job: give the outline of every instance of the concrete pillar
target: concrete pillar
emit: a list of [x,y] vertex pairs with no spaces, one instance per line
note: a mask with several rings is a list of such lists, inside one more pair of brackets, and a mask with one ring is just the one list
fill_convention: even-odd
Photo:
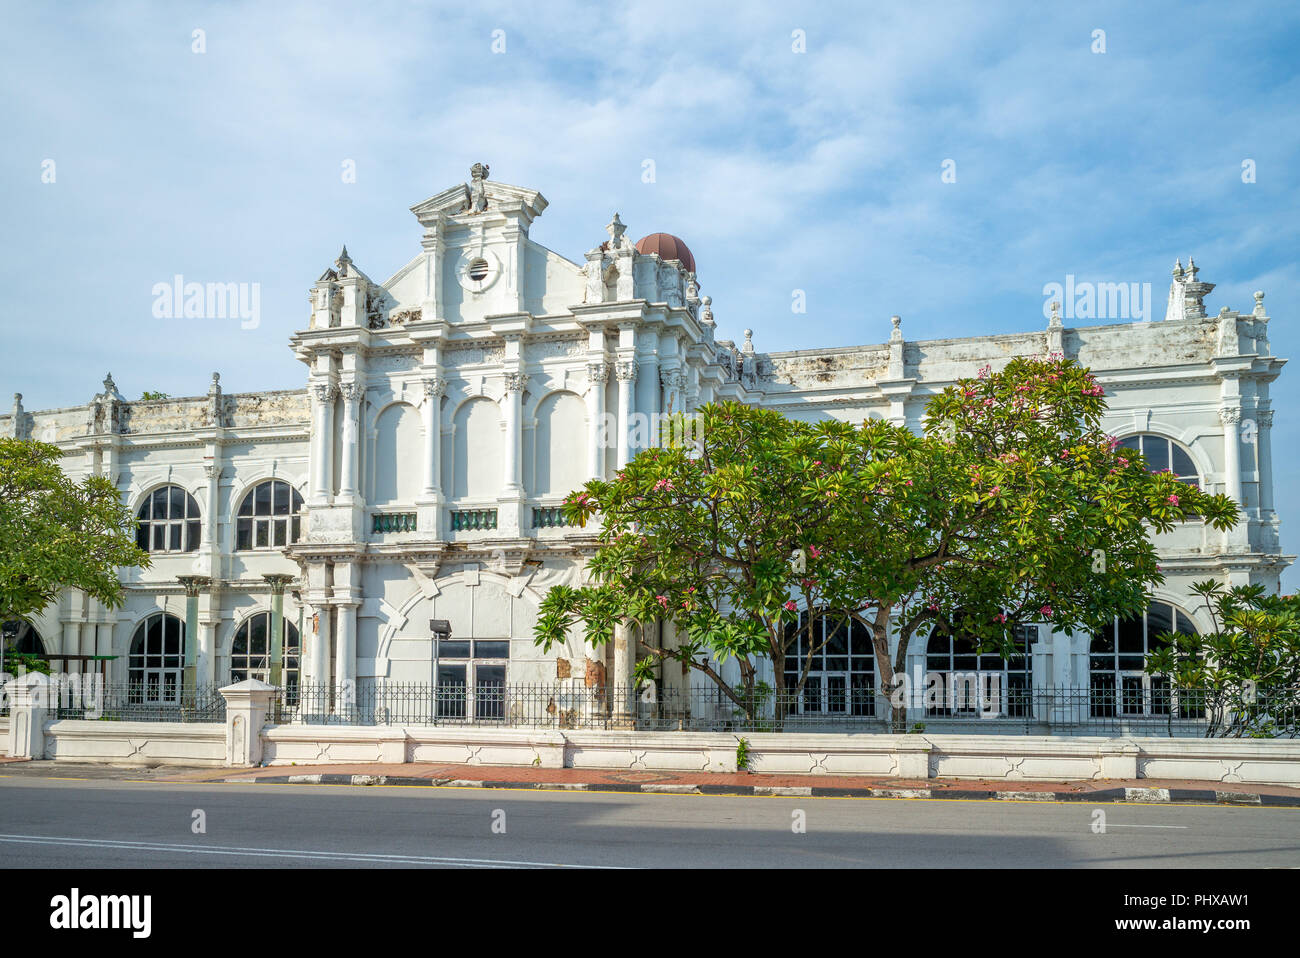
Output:
[[286,585],[292,582],[294,577],[287,574],[263,574],[271,590],[271,629],[269,638],[270,650],[270,665],[269,672],[270,684],[277,689],[284,685],[282,673],[283,666],[284,636],[283,598]]
[[635,626],[623,624],[615,625],[614,638],[614,669],[609,681],[611,696],[611,709],[613,722],[616,726],[632,724],[633,706],[635,695],[633,689],[633,668],[635,664],[636,642]]
[[438,377],[430,377],[423,380],[425,400],[422,409],[424,436],[423,476],[422,493],[424,497],[433,498],[440,494],[440,483],[441,423],[440,412],[441,398],[446,392],[446,382]]
[[43,759],[45,755],[45,724],[48,718],[51,691],[50,678],[40,673],[30,673],[7,682],[3,692],[9,696],[10,712],[7,747],[9,756],[13,758]]
[[354,701],[356,677],[356,659],[357,603],[336,603],[337,615],[337,632],[334,683],[341,691],[340,701],[346,703]]
[[1240,446],[1239,425],[1241,412],[1239,407],[1225,407],[1220,409],[1220,417],[1224,431],[1225,493],[1237,503],[1242,504],[1241,491]]
[[1262,517],[1272,513],[1274,509],[1273,482],[1271,447],[1271,429],[1274,413],[1270,410],[1258,412],[1256,417],[1257,427],[1256,437],[1257,445],[1257,465],[1259,496],[1259,510]]
[[527,383],[527,376],[521,373],[507,373],[505,377],[505,399],[504,410],[505,432],[505,453],[504,458],[505,470],[503,490],[508,495],[518,495],[522,493],[522,478],[521,461],[522,439],[521,415],[522,393]]
[[333,398],[335,387],[331,382],[320,382],[312,386],[314,401],[313,425],[310,445],[311,467],[311,501],[316,505],[329,504],[332,499],[331,493],[333,453]]
[[364,385],[357,382],[347,382],[340,385],[344,403],[341,435],[339,499],[349,502],[353,501],[357,494],[359,484],[358,461],[358,418],[360,399],[364,392]]
[[275,688],[256,679],[250,679],[223,688],[219,690],[226,701],[226,765],[236,767],[256,766],[262,762],[263,755],[262,730],[266,724],[275,694]]
[[604,477],[605,457],[605,445],[609,439],[605,425],[605,393],[610,371],[608,363],[603,362],[588,363],[589,390],[588,403],[589,428],[588,433],[588,467],[587,471],[589,479],[600,479]]
[[618,414],[617,465],[620,470],[631,460],[630,434],[633,406],[633,388],[637,375],[637,364],[632,361],[621,361],[617,364],[618,392]]
[[178,576],[178,580],[185,590],[186,598],[185,632],[183,645],[184,663],[182,694],[182,701],[192,705],[197,684],[197,672],[198,648],[200,643],[199,612],[199,597],[202,590],[208,586],[211,580],[204,576]]

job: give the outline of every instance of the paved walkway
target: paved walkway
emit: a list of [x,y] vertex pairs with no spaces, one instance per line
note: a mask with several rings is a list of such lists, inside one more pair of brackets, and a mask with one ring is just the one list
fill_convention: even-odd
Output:
[[1051,781],[944,779],[913,780],[867,776],[687,772],[587,769],[548,769],[529,767],[418,763],[400,764],[349,764],[209,769],[88,765],[61,762],[17,760],[4,764],[0,776],[84,777],[180,783],[303,784],[508,788],[749,795],[779,795],[1000,800],[1198,802],[1300,806],[1300,787],[1162,779]]
[[1199,801],[1300,806],[1300,787],[1230,784],[1184,780],[1026,781],[946,779],[912,780],[861,776],[716,773],[585,769],[546,769],[527,767],[440,764],[278,766],[241,770],[227,769],[192,771],[171,775],[160,769],[154,780],[185,782],[239,782],[528,788],[716,794],[800,794],[830,796],[984,799]]

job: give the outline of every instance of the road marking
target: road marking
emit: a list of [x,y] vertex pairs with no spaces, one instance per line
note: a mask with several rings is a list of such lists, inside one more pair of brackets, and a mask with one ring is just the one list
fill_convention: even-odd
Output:
[[1125,824],[1107,823],[1107,828],[1122,827],[1153,828],[1167,828],[1186,829],[1190,827],[1182,825],[1138,824]]
[[541,868],[605,868],[613,866],[588,866],[580,864],[463,858],[438,856],[392,855],[368,853],[335,852],[322,850],[259,848],[91,839],[45,836],[0,835],[0,842],[138,851],[156,851],[176,853],[263,857],[296,858],[323,861],[363,862],[373,864],[409,864],[446,865],[458,867],[493,868],[532,867]]

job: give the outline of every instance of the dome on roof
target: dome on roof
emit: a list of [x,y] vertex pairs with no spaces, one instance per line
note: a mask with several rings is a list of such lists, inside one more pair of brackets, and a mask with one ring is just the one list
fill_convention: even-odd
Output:
[[637,251],[646,255],[654,253],[659,255],[663,260],[680,260],[688,271],[695,272],[696,267],[693,255],[682,239],[670,234],[660,232],[647,235],[634,244]]

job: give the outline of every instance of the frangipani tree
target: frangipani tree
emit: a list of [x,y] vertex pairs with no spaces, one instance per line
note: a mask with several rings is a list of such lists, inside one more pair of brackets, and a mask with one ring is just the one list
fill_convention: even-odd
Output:
[[[535,639],[547,648],[579,621],[593,646],[608,641],[617,625],[663,619],[676,623],[681,643],[674,649],[647,648],[648,661],[674,659],[705,674],[751,715],[766,660],[777,692],[785,693],[786,657],[801,626],[807,651],[791,693],[803,689],[815,654],[825,645],[816,632],[817,615],[855,621],[870,631],[882,690],[892,698],[895,728],[905,723],[907,703],[893,693],[900,687],[911,641],[934,630],[969,637],[986,649],[1009,652],[1017,624],[1044,621],[1059,629],[1091,629],[1144,608],[1149,587],[1163,580],[1150,536],[1194,516],[1222,530],[1236,522],[1235,503],[1147,469],[1141,457],[1101,430],[1105,392],[1079,364],[1053,357],[1014,359],[1001,371],[954,383],[931,399],[923,436],[885,421],[798,423],[771,412],[728,403],[701,409],[698,449],[682,444],[642,452],[611,481],[591,481],[565,504],[570,521],[603,521],[590,587],[553,589],[543,601]],[[740,679],[726,681],[714,665],[735,658]],[[778,720],[788,698],[777,694]],[[813,611],[798,627],[800,607]]]
[[883,454],[870,426],[858,431],[859,452],[845,470],[849,484],[808,573],[825,588],[827,607],[843,610],[871,631],[883,691],[892,697],[895,728],[905,720],[905,700],[897,695],[912,640],[933,630],[972,638],[980,648],[1010,654],[1016,625],[1042,621],[1059,630],[1099,628],[1113,618],[1142,612],[1150,586],[1163,581],[1151,536],[1195,516],[1221,530],[1236,522],[1236,505],[1229,499],[1180,482],[1170,473],[1149,473],[1142,458],[1100,428],[1105,392],[1086,369],[1071,361],[1053,358],[1014,358],[997,374],[988,370],[946,388],[929,402],[925,432],[899,454]]
[[[585,588],[553,587],[542,601],[535,637],[545,647],[563,639],[568,629],[581,621],[587,642],[598,646],[610,640],[616,625],[666,620],[676,624],[680,643],[675,648],[643,647],[646,656],[637,665],[645,679],[655,662],[676,661],[709,677],[732,702],[752,716],[763,691],[760,681],[764,661],[773,664],[778,718],[784,708],[784,661],[799,614],[794,595],[802,590],[806,601],[819,602],[819,587],[799,572],[798,550],[822,537],[835,514],[839,475],[817,471],[853,453],[853,427],[835,423],[812,425],[792,421],[773,411],[728,403],[702,407],[694,424],[695,443],[681,441],[643,451],[610,481],[593,480],[565,503],[566,516],[575,523],[601,519],[599,550],[588,566],[594,584]],[[739,679],[729,682],[716,666],[733,659]]]
[[1300,737],[1300,597],[1267,595],[1262,585],[1226,587],[1213,579],[1193,584],[1192,592],[1201,597],[1213,630],[1198,635],[1166,634],[1158,637],[1162,646],[1148,656],[1146,672],[1168,677],[1180,696],[1185,714],[1204,711],[1206,737]]

